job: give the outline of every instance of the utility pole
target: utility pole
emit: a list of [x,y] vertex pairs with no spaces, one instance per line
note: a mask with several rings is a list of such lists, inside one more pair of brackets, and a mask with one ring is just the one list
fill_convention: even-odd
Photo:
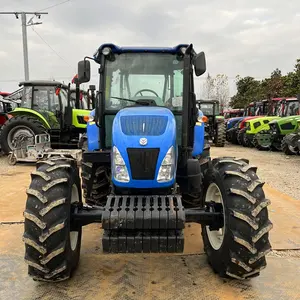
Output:
[[[34,16],[38,17],[38,19],[40,19],[42,14],[43,15],[48,14],[48,12],[0,12],[0,14],[11,14],[15,15],[18,20],[20,14],[21,16],[22,29],[23,47],[24,65],[25,81],[29,81],[29,68],[28,55],[27,34],[27,26],[38,25],[42,24],[42,22],[35,22],[34,24],[33,20]],[[27,23],[27,15],[35,15],[30,19]]]

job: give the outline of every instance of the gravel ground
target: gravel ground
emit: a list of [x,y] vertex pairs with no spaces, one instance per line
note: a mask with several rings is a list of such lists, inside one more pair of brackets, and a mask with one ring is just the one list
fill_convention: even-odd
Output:
[[224,148],[211,147],[211,153],[213,157],[224,156],[231,156],[249,159],[251,165],[258,167],[258,173],[259,177],[272,187],[283,193],[288,195],[300,201],[300,176],[299,178],[300,170],[300,156],[286,156],[281,152],[261,151],[251,148],[247,148],[230,144],[226,144]]
[[[231,156],[250,159],[250,164],[258,166],[258,173],[261,179],[265,181],[269,185],[277,190],[294,198],[300,201],[300,186],[299,182],[300,166],[300,156],[286,156],[281,152],[257,151],[259,150],[228,144],[223,148],[211,147],[211,151],[212,157],[225,156]],[[5,155],[0,158],[0,174],[11,173],[18,172],[19,167],[23,168],[27,166],[26,164],[18,164],[15,166],[8,165],[7,158]]]

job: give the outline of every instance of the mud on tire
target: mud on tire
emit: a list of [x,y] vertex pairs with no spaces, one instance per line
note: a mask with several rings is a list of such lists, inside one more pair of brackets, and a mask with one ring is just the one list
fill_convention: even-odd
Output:
[[229,158],[220,158],[212,160],[213,168],[212,176],[205,181],[205,195],[209,186],[213,184],[217,185],[222,196],[225,219],[224,232],[223,239],[219,247],[213,247],[209,237],[209,228],[202,224],[202,233],[205,251],[208,257],[208,261],[216,273],[223,277],[227,277],[239,279],[244,279],[259,275],[259,272],[266,267],[266,262],[265,255],[271,251],[271,247],[268,237],[268,233],[273,226],[268,217],[267,207],[271,202],[266,199],[262,188],[263,182],[259,180],[256,174],[256,168],[249,166],[247,160]]
[[61,281],[69,278],[77,266],[79,260],[80,252],[82,227],[71,222],[71,202],[78,205],[82,205],[79,172],[74,160],[54,157],[46,161],[40,161],[37,165],[37,170],[31,173],[32,179],[29,189],[26,190],[28,196],[24,213],[25,221],[23,240],[25,244],[25,261],[28,265],[28,273],[34,280],[47,281]]

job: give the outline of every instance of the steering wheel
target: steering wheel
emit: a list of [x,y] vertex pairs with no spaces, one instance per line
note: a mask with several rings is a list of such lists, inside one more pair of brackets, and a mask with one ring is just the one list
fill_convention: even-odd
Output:
[[135,98],[139,93],[142,97],[143,96],[142,93],[143,92],[148,92],[152,93],[157,97],[159,98],[158,94],[154,91],[150,89],[142,89],[138,91],[137,91],[134,96]]

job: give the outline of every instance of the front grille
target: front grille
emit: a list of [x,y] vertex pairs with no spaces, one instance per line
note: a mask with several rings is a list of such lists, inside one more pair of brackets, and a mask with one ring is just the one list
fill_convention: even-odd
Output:
[[168,117],[164,116],[154,116],[150,115],[142,116],[144,115],[140,116],[123,116],[119,119],[121,119],[121,126],[122,130],[125,135],[137,135],[142,136],[140,135],[149,136],[157,136],[161,135],[165,132],[167,125],[168,121]]
[[129,159],[131,171],[132,179],[139,180],[153,180],[155,176],[155,172],[159,153],[159,148],[143,148],[145,149],[137,148],[127,148],[127,152]]

